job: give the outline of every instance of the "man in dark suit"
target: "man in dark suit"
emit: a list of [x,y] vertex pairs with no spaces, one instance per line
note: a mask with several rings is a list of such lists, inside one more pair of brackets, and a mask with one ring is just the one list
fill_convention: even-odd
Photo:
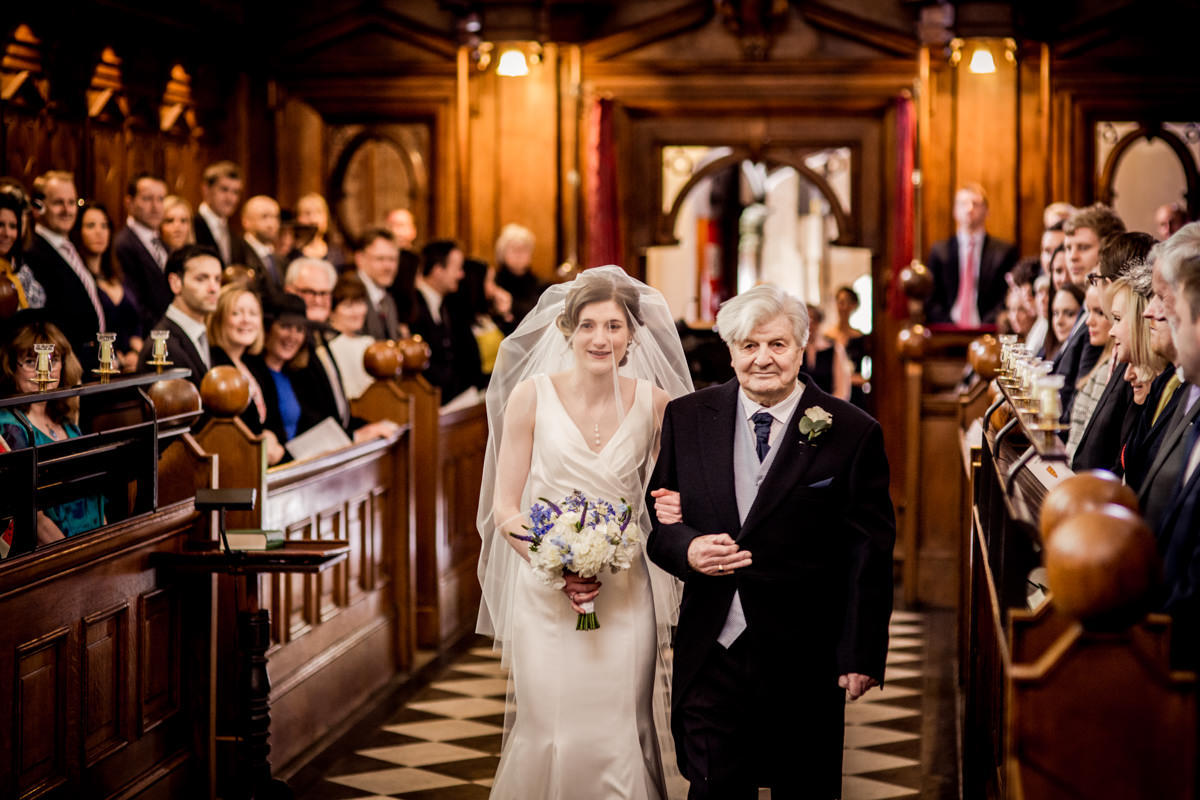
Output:
[[272,198],[261,194],[248,199],[242,209],[241,220],[244,234],[241,247],[242,263],[254,272],[254,285],[261,298],[273,298],[283,293],[283,265],[275,251],[280,229],[280,209],[278,203]]
[[926,303],[926,316],[931,323],[950,323],[967,328],[993,323],[1005,300],[1007,289],[1005,276],[1016,264],[1018,255],[1014,244],[989,236],[984,229],[988,208],[986,194],[979,184],[966,184],[955,193],[954,212],[957,231],[955,236],[936,243],[931,250],[927,265],[934,276],[934,291]]
[[400,262],[399,250],[390,232],[382,228],[370,228],[363,235],[354,254],[354,261],[358,275],[367,291],[368,299],[366,319],[361,333],[380,340],[401,338],[401,324],[395,302],[389,291],[396,278]]
[[[215,311],[221,285],[222,267],[215,251],[202,245],[186,245],[170,255],[166,267],[166,278],[174,298],[161,320],[154,325],[154,329],[169,331],[167,359],[175,367],[182,367],[190,370],[189,380],[199,387],[211,364],[210,347],[206,326],[209,316]],[[153,338],[148,338],[140,354],[138,363],[139,371],[149,371],[153,369],[147,362],[153,357]]]
[[221,161],[208,166],[203,173],[202,200],[193,222],[196,244],[208,246],[216,250],[224,266],[242,262],[242,251],[240,239],[232,231],[230,222],[239,204],[243,187],[243,181],[240,169],[233,162]]
[[[1164,582],[1167,597],[1162,609],[1173,616],[1172,662],[1181,668],[1194,669],[1200,665],[1200,524],[1200,424],[1193,418],[1183,437],[1184,445],[1180,450],[1181,468],[1172,488],[1171,499],[1161,522],[1160,545],[1164,552]],[[1171,318],[1175,344],[1183,377],[1193,386],[1200,385],[1200,223],[1192,223],[1179,229],[1168,242],[1159,260],[1163,262],[1164,273],[1174,292],[1174,305],[1168,312]]]
[[98,366],[96,334],[107,329],[96,282],[69,238],[78,210],[76,190],[72,173],[61,171],[50,171],[34,179],[32,201],[35,224],[35,236],[24,256],[36,279],[44,289],[46,298],[45,309],[50,321],[58,327],[70,343],[87,376]]
[[142,308],[142,322],[147,329],[164,314],[173,299],[164,272],[168,254],[167,249],[159,236],[159,229],[163,218],[167,184],[159,178],[143,171],[128,183],[125,201],[127,216],[125,227],[116,234],[114,241],[114,251],[129,286]]
[[726,302],[718,315],[718,328],[730,349],[737,379],[673,401],[667,406],[649,503],[657,497],[658,515],[646,545],[651,559],[685,583],[675,643],[672,724],[680,770],[691,781],[690,800],[757,798],[758,787],[770,786],[775,797],[833,798],[840,796],[844,705],[883,680],[892,600],[892,558],[895,530],[881,426],[865,413],[797,378],[809,329],[806,308],[774,287],[761,285]]
[[483,379],[480,354],[472,329],[472,316],[469,307],[454,304],[452,297],[464,275],[463,267],[464,257],[457,244],[448,239],[428,243],[422,250],[422,268],[417,280],[410,331],[421,336],[429,344],[431,352],[429,365],[423,374],[428,381],[441,389],[442,403],[448,402],[467,389],[481,385]]

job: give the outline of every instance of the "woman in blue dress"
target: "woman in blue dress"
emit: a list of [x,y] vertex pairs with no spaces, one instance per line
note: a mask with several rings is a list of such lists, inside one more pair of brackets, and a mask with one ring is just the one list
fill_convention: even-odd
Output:
[[[82,369],[66,338],[56,326],[46,320],[41,311],[21,311],[9,321],[3,339],[0,360],[0,397],[37,392],[40,387],[36,380],[37,355],[33,345],[49,343],[56,347],[51,359],[50,376],[53,380],[46,389],[79,385],[82,377]],[[78,397],[61,400],[34,402],[15,407],[0,409],[0,435],[11,450],[44,445],[82,435],[78,426]],[[103,499],[93,495],[78,498],[55,506],[39,509],[37,529],[38,543],[43,544],[91,530],[104,524]]]

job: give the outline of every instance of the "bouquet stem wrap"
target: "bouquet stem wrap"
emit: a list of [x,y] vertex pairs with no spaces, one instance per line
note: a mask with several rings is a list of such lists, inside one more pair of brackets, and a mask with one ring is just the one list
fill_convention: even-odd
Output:
[[576,630],[586,631],[595,630],[600,627],[595,611],[595,605],[594,600],[579,604],[584,609],[585,613],[578,614]]

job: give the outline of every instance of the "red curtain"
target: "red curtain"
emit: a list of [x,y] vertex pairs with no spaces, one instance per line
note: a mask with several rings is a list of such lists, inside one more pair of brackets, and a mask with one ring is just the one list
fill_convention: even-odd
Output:
[[615,143],[613,129],[613,102],[609,99],[597,99],[589,111],[587,130],[587,191],[585,212],[586,224],[586,255],[582,268],[622,263],[619,223]]
[[888,310],[895,319],[906,319],[908,314],[907,299],[898,278],[900,271],[910,264],[914,256],[914,188],[912,179],[915,161],[916,114],[913,99],[901,96],[897,101],[897,159],[896,195],[893,216],[895,227],[894,256],[892,267],[892,277],[888,298]]

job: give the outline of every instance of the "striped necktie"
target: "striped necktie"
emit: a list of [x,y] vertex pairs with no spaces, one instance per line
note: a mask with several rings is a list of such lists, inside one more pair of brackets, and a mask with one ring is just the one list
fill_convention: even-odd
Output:
[[99,327],[97,332],[102,332],[106,330],[106,320],[99,297],[95,280],[84,264],[74,245],[64,238],[61,246],[58,250],[72,270],[79,279],[88,295],[97,317]]

